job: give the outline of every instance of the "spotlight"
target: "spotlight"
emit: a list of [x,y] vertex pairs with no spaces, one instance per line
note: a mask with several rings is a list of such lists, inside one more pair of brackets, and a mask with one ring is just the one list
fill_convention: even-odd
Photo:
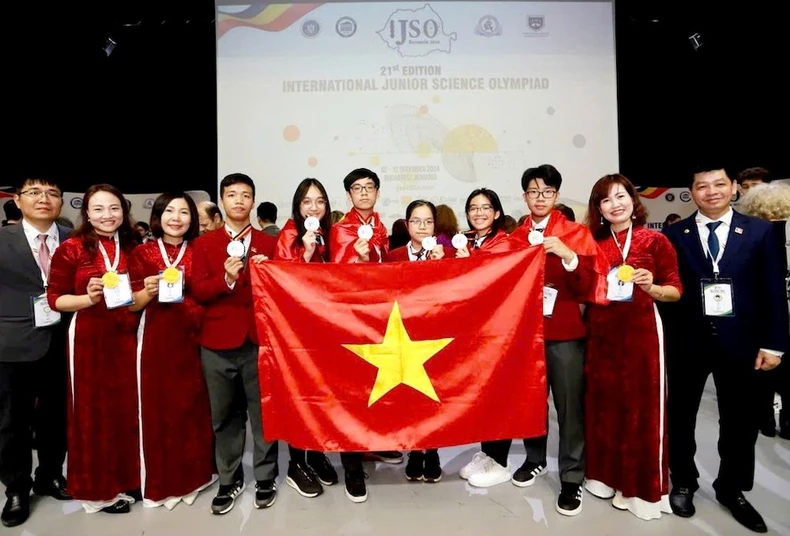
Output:
[[108,37],[105,42],[103,49],[103,50],[108,58],[111,55],[117,44],[117,42],[113,40],[114,39]]
[[700,34],[698,32],[693,34],[688,38],[688,39],[692,47],[695,52],[699,50],[699,48],[704,45],[703,44]]

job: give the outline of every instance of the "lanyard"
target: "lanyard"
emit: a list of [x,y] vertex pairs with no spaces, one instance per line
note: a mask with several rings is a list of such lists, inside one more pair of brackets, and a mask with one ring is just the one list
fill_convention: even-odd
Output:
[[248,223],[248,225],[244,227],[241,231],[234,236],[231,231],[226,225],[226,231],[232,240],[242,241],[251,233],[252,229],[252,225]]
[[[707,258],[710,258],[714,275],[714,278],[718,278],[720,271],[719,267],[718,260],[712,256],[707,244],[707,241],[703,240],[700,240],[702,244],[704,252]],[[725,248],[720,247],[719,256],[723,255],[723,249]]]
[[408,249],[409,253],[415,257],[415,261],[419,261],[426,260],[427,258],[427,253],[425,249],[419,249],[421,250],[415,252],[412,246],[411,241],[408,245]]
[[169,268],[173,267],[177,267],[179,263],[182,259],[185,253],[187,246],[187,242],[185,239],[182,244],[179,252],[174,262],[170,264],[169,258],[166,252],[163,242],[162,238],[160,238],[157,240],[161,255],[166,267]]
[[114,260],[112,264],[110,264],[109,257],[101,241],[98,242],[98,246],[103,258],[106,270],[109,272],[116,272],[119,264],[120,256],[120,245],[119,236],[116,230],[113,237],[115,245],[115,251]]
[[630,225],[627,234],[624,246],[622,248],[617,240],[616,233],[610,227],[610,231],[612,235],[614,242],[621,254],[623,259],[623,264],[625,264],[631,246],[633,225]]

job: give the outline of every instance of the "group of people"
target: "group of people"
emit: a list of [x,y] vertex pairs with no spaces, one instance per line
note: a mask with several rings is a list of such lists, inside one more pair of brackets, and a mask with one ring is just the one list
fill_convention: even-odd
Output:
[[[302,180],[294,194],[290,218],[276,236],[253,228],[250,222],[256,191],[252,178],[237,172],[220,181],[221,212],[210,205],[199,208],[185,192],[161,194],[154,203],[149,224],[151,239],[140,245],[122,192],[108,184],[93,185],[84,195],[79,226],[72,232],[56,224],[63,193],[56,182],[40,178],[25,179],[14,196],[23,221],[0,231],[0,474],[8,499],[1,515],[4,526],[19,525],[30,515],[30,493],[80,501],[86,512],[126,513],[139,500],[147,506],[190,504],[201,490],[220,480],[210,511],[217,515],[229,512],[246,485],[242,466],[247,420],[252,428],[255,508],[271,507],[277,498],[278,443],[264,440],[258,372],[258,347],[249,264],[265,262],[342,263],[431,262],[499,254],[537,246],[546,252],[543,309],[547,380],[558,416],[560,486],[556,511],[572,517],[582,510],[584,490],[646,520],[670,512],[690,518],[699,474],[694,463],[696,415],[707,378],[712,372],[718,392],[721,466],[714,486],[717,498],[746,528],[765,533],[765,522],[743,495],[753,485],[757,426],[754,418],[759,376],[780,364],[788,340],[788,312],[784,288],[785,262],[771,223],[737,213],[729,204],[737,186],[720,166],[700,169],[690,178],[691,195],[700,210],[661,233],[645,228],[646,212],[632,183],[620,173],[602,177],[592,188],[585,224],[572,222],[556,209],[563,177],[552,165],[526,169],[520,184],[529,215],[513,233],[505,233],[503,208],[498,193],[484,187],[469,193],[464,209],[470,230],[441,245],[435,238],[437,213],[431,201],[415,200],[405,209],[409,243],[390,250],[388,232],[375,209],[381,183],[375,172],[362,168],[351,171],[342,182],[352,209],[335,223],[324,184],[313,178]],[[507,459],[511,441],[483,441],[481,449],[459,472],[472,486],[487,487],[510,481],[518,487],[532,486],[547,469],[546,437],[524,438],[527,457],[512,473]],[[316,497],[340,478],[325,454],[289,446],[290,459],[285,482],[304,497]],[[357,504],[368,498],[364,461],[403,462],[402,452],[341,452],[346,497]],[[410,451],[404,474],[409,481],[438,482],[443,476],[438,452]],[[36,434],[39,464],[32,479],[31,432]],[[61,471],[68,450],[68,482]]]

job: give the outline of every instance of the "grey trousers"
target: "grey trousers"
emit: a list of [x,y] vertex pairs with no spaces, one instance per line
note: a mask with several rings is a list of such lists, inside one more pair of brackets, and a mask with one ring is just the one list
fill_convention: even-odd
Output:
[[[545,346],[548,383],[552,393],[557,414],[559,430],[559,449],[558,460],[560,481],[577,484],[583,484],[585,469],[584,393],[584,372],[585,340],[573,341],[546,341]],[[547,436],[524,439],[528,462],[537,463],[546,462]]]
[[220,484],[229,485],[236,481],[243,473],[241,466],[245,446],[247,413],[249,416],[253,440],[253,472],[256,481],[273,480],[278,474],[277,458],[278,454],[278,443],[264,441],[261,414],[261,402],[258,375],[258,347],[247,340],[242,347],[230,350],[211,350],[201,346],[201,360],[209,394],[215,442],[215,454]]

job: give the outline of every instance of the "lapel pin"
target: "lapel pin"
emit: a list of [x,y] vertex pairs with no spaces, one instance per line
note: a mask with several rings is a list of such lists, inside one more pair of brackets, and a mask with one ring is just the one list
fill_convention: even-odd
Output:
[[737,234],[741,234],[743,233],[743,229],[739,227],[736,227],[734,230],[735,233]]
[[684,234],[690,234],[690,230],[687,228],[685,229],[684,230]]

